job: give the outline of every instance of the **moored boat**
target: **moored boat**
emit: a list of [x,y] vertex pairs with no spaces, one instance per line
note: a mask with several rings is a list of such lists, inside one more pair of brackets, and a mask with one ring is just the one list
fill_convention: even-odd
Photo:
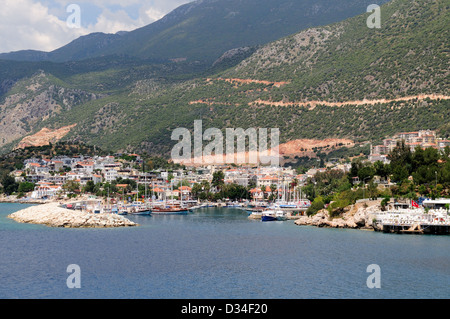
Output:
[[163,215],[182,214],[187,214],[189,210],[190,209],[182,207],[176,206],[168,206],[160,207],[162,206],[157,206],[152,209],[152,214],[159,215]]
[[147,208],[139,208],[141,209],[137,209],[137,210],[130,213],[132,215],[147,215],[145,216],[151,215],[151,210]]
[[276,211],[275,215],[277,219],[277,220],[282,221],[287,220],[287,213],[284,211]]
[[280,211],[267,210],[263,212],[262,211],[261,220],[262,221],[274,221],[278,220],[277,215],[278,212],[282,212]]

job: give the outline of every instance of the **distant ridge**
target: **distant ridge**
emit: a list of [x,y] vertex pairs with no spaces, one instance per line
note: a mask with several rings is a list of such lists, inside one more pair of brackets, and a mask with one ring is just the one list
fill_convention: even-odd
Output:
[[[228,50],[245,46],[252,46],[264,44],[308,27],[333,23],[364,12],[372,0],[244,0],[202,0],[188,3],[180,6],[156,22],[130,32],[119,32],[115,34],[95,33],[83,36],[60,48],[51,52],[31,51],[21,51],[0,54],[0,59],[23,61],[35,61],[67,62],[112,55],[125,55],[145,59],[167,60],[185,58],[189,61],[204,61],[211,64]],[[388,0],[380,0],[380,4]]]

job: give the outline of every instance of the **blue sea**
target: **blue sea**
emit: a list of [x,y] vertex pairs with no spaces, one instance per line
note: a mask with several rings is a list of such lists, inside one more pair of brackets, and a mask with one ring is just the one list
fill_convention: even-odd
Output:
[[[6,216],[28,206],[20,204],[0,204],[0,299],[7,299],[241,299],[412,299],[441,299],[450,297],[450,236],[384,234],[371,231],[298,227],[291,221],[264,222],[248,220],[246,212],[231,208],[199,210],[184,216],[127,216],[141,225],[137,227],[110,229],[66,229],[17,223]],[[66,267],[78,264],[80,288],[68,288],[67,279],[71,274]],[[379,288],[368,288],[367,281],[371,274],[367,268],[372,264],[379,265]]]

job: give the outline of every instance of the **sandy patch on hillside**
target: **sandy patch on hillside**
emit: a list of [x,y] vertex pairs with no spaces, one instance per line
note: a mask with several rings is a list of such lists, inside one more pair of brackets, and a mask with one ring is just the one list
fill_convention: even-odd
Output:
[[49,143],[53,143],[60,140],[69,133],[71,129],[77,125],[76,123],[72,125],[63,127],[59,129],[53,130],[46,128],[41,129],[38,133],[24,138],[20,141],[16,149],[24,148],[32,146],[40,146],[49,145]]
[[199,166],[215,164],[252,164],[267,163],[277,161],[282,164],[288,160],[297,157],[295,156],[302,157],[307,156],[312,157],[316,157],[316,152],[319,150],[324,153],[344,147],[352,147],[355,145],[354,141],[347,139],[338,139],[331,138],[322,140],[312,139],[299,139],[287,142],[279,145],[278,149],[274,149],[264,153],[254,152],[235,153],[228,156],[225,153],[227,148],[224,148],[224,154],[204,156],[200,157],[194,157],[185,161],[181,160],[174,160],[175,163],[179,163],[188,166]]
[[281,101],[277,102],[270,101],[266,101],[259,99],[253,102],[248,103],[251,106],[257,105],[280,106],[289,106],[308,107],[311,111],[318,105],[322,105],[332,107],[341,107],[347,105],[352,105],[357,106],[364,105],[387,104],[385,103],[404,101],[419,100],[423,100],[428,99],[435,100],[439,99],[446,100],[450,99],[450,96],[431,94],[429,95],[418,95],[414,96],[404,97],[393,99],[378,99],[370,100],[366,99],[353,101],[339,102],[316,101],[298,102],[285,102]]

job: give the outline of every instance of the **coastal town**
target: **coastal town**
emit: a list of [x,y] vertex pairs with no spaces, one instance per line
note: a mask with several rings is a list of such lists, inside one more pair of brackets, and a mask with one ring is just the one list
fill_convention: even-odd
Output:
[[[334,159],[303,170],[289,166],[251,165],[209,165],[190,167],[178,165],[169,168],[146,169],[152,162],[138,154],[88,155],[37,157],[28,158],[9,174],[9,180],[15,187],[12,192],[1,197],[2,202],[43,203],[60,203],[65,208],[78,208],[94,212],[105,212],[125,215],[129,213],[142,214],[186,213],[200,207],[234,207],[248,211],[250,219],[276,220],[295,219],[297,224],[337,227],[362,228],[375,228],[390,221],[389,231],[421,231],[419,220],[429,221],[431,215],[423,216],[425,210],[448,209],[450,200],[441,197],[446,194],[445,181],[447,167],[442,165],[449,148],[449,141],[437,138],[435,131],[426,130],[417,132],[399,133],[383,141],[381,145],[370,146],[370,153],[350,160]],[[438,182],[437,170],[434,186],[424,191],[419,187],[417,191],[401,192],[402,187],[413,187],[414,171],[400,178],[394,167],[390,174],[385,172],[389,167],[394,153],[400,151],[416,154],[422,151],[442,155],[441,159],[436,159],[443,168]],[[341,199],[336,190],[325,192],[326,184],[342,184],[338,188],[347,188],[353,198]],[[393,221],[399,221],[391,215],[398,213],[398,209],[408,209],[408,223],[398,229]],[[440,211],[438,219],[440,226],[450,224],[447,214]],[[360,208],[364,204],[363,221],[355,221],[356,205]],[[350,211],[354,211],[348,217],[344,215]],[[336,220],[336,211],[341,218]],[[390,209],[397,210],[386,213]]]
[[[115,185],[115,188],[125,187],[125,194],[136,195],[135,189],[127,191],[129,185],[137,186],[138,189],[147,189],[148,193],[157,198],[173,197],[178,198],[192,199],[192,190],[195,184],[207,183],[212,184],[215,172],[223,172],[223,184],[236,184],[244,187],[255,186],[249,190],[253,198],[258,200],[269,197],[272,193],[270,186],[275,185],[282,187],[290,184],[296,179],[301,186],[305,183],[307,179],[313,177],[317,172],[326,170],[326,168],[310,169],[304,174],[297,174],[293,168],[255,167],[234,167],[227,165],[214,166],[210,165],[193,169],[179,169],[170,171],[158,169],[151,172],[142,172],[143,161],[138,154],[126,154],[132,161],[124,160],[114,156],[105,156],[87,157],[82,155],[74,157],[57,157],[50,159],[42,159],[33,158],[25,161],[23,169],[11,172],[18,184],[26,182],[34,184],[34,188],[26,198],[31,200],[48,199],[60,196],[68,191],[68,185],[72,186],[73,193],[80,193],[89,184]],[[339,164],[334,167],[346,171],[350,168],[350,164]]]
[[[74,156],[35,157],[26,159],[19,169],[13,170],[10,174],[18,185],[25,182],[29,188],[24,188],[27,192],[16,190],[26,200],[39,200],[65,196],[69,193],[76,195],[82,194],[84,189],[86,193],[106,193],[99,190],[108,190],[108,186],[114,185],[115,192],[125,195],[135,195],[140,194],[139,198],[152,196],[157,199],[170,198],[177,198],[194,199],[193,189],[196,184],[212,185],[215,173],[221,172],[220,184],[227,185],[235,184],[248,189],[252,200],[266,200],[270,197],[285,190],[291,195],[293,184],[299,193],[301,188],[318,173],[334,170],[338,170],[347,173],[351,170],[352,164],[349,160],[334,160],[310,168],[302,173],[290,166],[283,167],[248,165],[209,165],[193,167],[182,167],[167,169],[145,169],[146,160],[138,154],[122,154],[106,155],[108,156],[89,156],[81,154]],[[419,132],[399,133],[392,137],[384,140],[382,145],[371,145],[369,153],[365,161],[371,163],[380,162],[384,164],[389,164],[388,155],[401,140],[405,141],[405,145],[413,152],[415,147],[419,146],[424,149],[431,147],[442,153],[446,147],[450,145],[450,140],[438,139],[435,132],[430,130],[424,130]],[[383,180],[374,179],[382,184],[393,183],[388,179]],[[356,175],[353,183],[361,182]],[[215,193],[219,189],[212,187],[211,192]],[[103,187],[94,187],[99,184]],[[119,193],[117,188],[122,188]]]
[[[114,1],[6,0],[0,13],[0,196],[0,299],[21,300],[145,300],[145,309],[160,310],[166,317],[263,316],[280,319],[298,312],[303,301],[308,306],[332,299],[391,300],[446,300],[450,295],[450,50],[449,39],[450,0],[334,0],[152,0]],[[349,313],[345,307],[321,307],[336,316],[336,309]]]

